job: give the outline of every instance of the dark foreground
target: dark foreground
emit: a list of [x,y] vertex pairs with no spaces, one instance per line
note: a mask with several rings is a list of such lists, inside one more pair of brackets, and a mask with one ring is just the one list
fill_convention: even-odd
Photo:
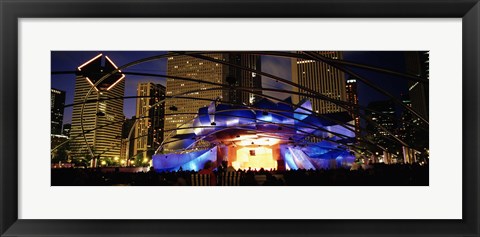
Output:
[[[429,169],[427,165],[422,166],[416,165],[390,165],[376,164],[369,169],[349,170],[345,169],[321,170],[259,171],[243,171],[231,172],[227,175],[234,175],[234,180],[229,176],[229,182],[225,181],[226,173],[214,171],[214,181],[207,183],[216,185],[265,186],[428,186],[429,182]],[[189,171],[184,171],[164,173],[157,173],[153,171],[147,172],[132,173],[120,172],[104,172],[100,169],[77,169],[67,168],[65,169],[52,169],[51,178],[51,185],[54,186],[191,186],[192,183],[198,185],[198,180],[197,172]]]

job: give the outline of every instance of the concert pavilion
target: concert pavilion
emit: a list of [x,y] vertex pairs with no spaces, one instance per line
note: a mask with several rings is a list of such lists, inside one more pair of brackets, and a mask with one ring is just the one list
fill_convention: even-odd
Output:
[[292,106],[290,98],[277,103],[264,98],[251,106],[240,106],[212,102],[209,106],[199,109],[197,116],[191,121],[178,127],[175,134],[165,139],[157,154],[153,156],[153,167],[158,172],[184,170],[193,170],[197,171],[203,168],[205,163],[209,161],[219,164],[223,161],[227,161],[229,166],[244,170],[274,169],[278,170],[303,169],[326,169],[351,166],[355,159],[353,151],[349,145],[355,141],[355,133],[352,118],[347,112],[340,112],[328,114],[315,114],[312,110],[312,103],[308,100],[303,100],[297,106]]

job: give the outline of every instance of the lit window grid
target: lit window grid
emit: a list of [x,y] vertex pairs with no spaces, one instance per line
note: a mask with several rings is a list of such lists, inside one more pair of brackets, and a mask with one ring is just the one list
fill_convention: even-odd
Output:
[[[306,87],[333,99],[345,101],[347,100],[345,78],[345,74],[339,70],[329,65],[322,62],[317,62],[312,60],[292,59],[292,76],[293,82],[297,83],[301,86]],[[306,97],[312,101],[312,111],[318,111],[322,114],[327,113],[341,112],[345,110],[335,104],[325,100],[315,99],[303,96],[293,95],[293,101],[297,103]],[[342,52],[327,51],[317,52],[329,58],[342,59]],[[309,93],[307,92],[294,87],[294,90],[304,93]]]
[[[174,76],[183,77],[219,83],[223,83],[226,73],[226,66],[216,63],[194,58],[187,56],[177,56],[169,58],[167,62],[167,75]],[[183,113],[192,113],[191,115],[187,114],[178,118],[174,115],[165,116],[164,130],[168,131],[176,128],[186,121],[193,119],[199,108],[207,106],[211,103],[205,100],[201,100],[183,99],[180,98],[176,99],[167,99],[165,104],[166,114]],[[216,90],[208,91],[206,90],[218,86],[176,79],[168,78],[166,87],[168,96],[180,95],[212,100],[223,96],[223,90]],[[221,54],[206,54],[210,57],[225,60],[225,55]],[[185,93],[194,90],[201,90],[200,92],[189,94],[191,95],[182,95]],[[173,111],[168,108],[173,106],[177,107],[178,111]],[[171,133],[168,132],[163,135],[166,136]]]
[[[150,108],[160,100],[156,97],[162,97],[165,92],[162,86],[150,82],[146,82],[137,84],[137,96],[140,96],[136,100],[136,112],[137,122],[134,130],[135,138],[133,153],[135,153],[131,155],[142,154],[145,159],[147,156],[147,150],[153,147],[154,149],[159,145],[155,143],[162,142],[156,137],[158,135],[155,129],[159,129],[161,135],[161,128],[156,127],[160,125],[163,129],[163,123],[159,121],[164,118],[164,113],[163,104]],[[151,97],[155,95],[155,99]]]
[[[114,157],[120,155],[120,139],[122,127],[121,123],[111,123],[123,120],[123,100],[107,100],[109,101],[90,103],[85,104],[83,117],[84,119],[84,130],[94,130],[85,134],[89,146],[93,148],[95,154],[102,154],[102,157]],[[71,140],[72,154],[73,158],[84,158],[88,153],[82,133],[80,120],[81,114],[81,109],[84,98],[91,86],[84,77],[78,76],[75,82],[74,103],[72,117],[71,137],[77,139]],[[88,100],[94,100],[111,97],[122,97],[124,93],[125,83],[122,79],[118,84],[108,91],[105,91],[100,94],[95,90],[89,95]],[[98,116],[96,112],[103,111],[106,116]]]

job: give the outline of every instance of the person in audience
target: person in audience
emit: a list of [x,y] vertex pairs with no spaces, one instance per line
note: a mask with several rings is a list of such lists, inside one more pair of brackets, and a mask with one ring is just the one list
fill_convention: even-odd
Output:
[[227,172],[236,172],[235,168],[231,165],[227,167]]
[[209,174],[210,176],[210,185],[212,186],[216,186],[217,182],[216,181],[216,177],[213,171],[214,166],[213,162],[209,161],[207,161],[204,166],[204,169],[201,170],[197,173],[202,174]]

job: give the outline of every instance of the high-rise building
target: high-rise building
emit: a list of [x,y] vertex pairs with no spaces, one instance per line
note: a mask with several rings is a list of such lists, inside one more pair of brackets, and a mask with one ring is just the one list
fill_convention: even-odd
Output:
[[[402,140],[408,144],[408,148],[414,149],[418,151],[425,152],[428,148],[429,142],[428,131],[428,127],[424,122],[407,110],[404,110],[401,115],[400,122],[398,130],[398,134]],[[403,96],[402,100],[405,105],[412,107],[412,104],[410,100],[407,96]]]
[[[258,94],[262,94],[262,86],[261,75],[258,75],[254,72],[247,71],[242,69],[230,66],[228,69],[226,81],[228,85],[234,85],[229,91],[224,91],[223,100],[226,101],[237,104],[251,105],[252,104],[260,99]],[[228,58],[229,62],[234,64],[253,69],[261,71],[261,56],[252,54],[242,53],[229,53]],[[255,88],[254,93],[248,92],[249,91],[236,90],[235,86]]]
[[68,137],[64,135],[55,134],[51,134],[51,149],[57,148],[61,148],[56,146],[62,145],[62,147],[65,147],[69,145],[65,144],[65,143],[68,139]]
[[66,137],[70,137],[71,124],[69,122],[68,124],[64,124],[63,127],[63,135],[68,136]]
[[[429,92],[428,85],[420,82],[408,81],[409,90],[409,94],[411,101],[412,105],[412,109],[428,120],[429,114]],[[429,79],[429,51],[409,51],[405,52],[406,66],[406,73]]]
[[[73,158],[81,158],[90,157],[87,147],[87,141],[89,147],[93,150],[94,154],[92,166],[96,166],[95,162],[97,158],[107,157],[114,158],[120,155],[122,124],[124,119],[123,110],[123,99],[107,99],[110,98],[121,98],[124,96],[125,84],[125,75],[120,71],[109,76],[95,87],[99,79],[118,68],[108,56],[104,57],[104,63],[102,66],[102,53],[89,60],[77,68],[77,75],[75,83],[75,87],[74,102],[72,118],[71,137],[76,139],[71,142],[71,150]],[[87,99],[87,103],[83,104],[88,91],[92,91]],[[81,125],[81,117],[83,109],[83,132]],[[85,141],[82,132],[86,135],[86,142]]]
[[119,159],[120,157],[120,165],[125,166],[123,165],[127,165],[129,156],[129,148],[131,143],[130,143],[128,139],[126,139],[122,138],[120,150],[120,154]]
[[65,92],[57,89],[51,88],[51,134],[60,135],[62,135],[62,129],[64,112],[65,98]]
[[133,130],[129,140],[130,132],[136,120],[136,119],[135,115],[134,117],[133,115],[131,119],[125,118],[125,120],[122,126],[122,141],[120,155],[121,163],[122,165],[126,165],[128,163],[127,160],[132,155],[134,155],[133,151],[134,143],[135,139],[134,138],[135,135]]
[[[346,82],[346,101],[352,104],[357,105],[358,105],[358,103],[357,82],[355,78],[349,78]],[[355,106],[351,106],[349,112],[352,117],[354,120],[355,130],[355,134],[357,138],[359,137],[360,133],[360,119],[359,112],[360,114],[359,108]]]
[[[305,87],[330,98],[338,100],[346,101],[346,92],[345,73],[323,62],[318,62],[314,60],[298,59],[292,59],[292,81],[301,86]],[[328,101],[294,94],[292,96],[292,100],[294,104],[299,102],[306,98],[310,99],[312,103],[312,111],[323,114],[346,111],[344,109]],[[320,52],[316,52],[324,56],[333,59],[342,59],[342,52],[332,51],[322,51]],[[312,94],[304,90],[294,87],[293,90],[297,92]]]
[[140,154],[145,158],[151,158],[152,155],[161,143],[163,139],[163,134],[165,107],[164,109],[165,103],[157,104],[159,102],[165,99],[165,87],[159,84],[155,84],[151,82],[146,82],[137,84],[137,96],[139,96],[136,100],[136,115],[137,121],[135,125],[134,150],[130,156],[134,156]]
[[[199,100],[180,98],[167,99],[165,105],[166,114],[171,114],[165,116],[164,137],[170,137],[175,134],[176,128],[191,121],[198,112],[198,109],[208,106],[212,100],[222,101],[237,104],[241,104],[250,105],[259,99],[258,94],[262,94],[262,85],[261,76],[249,71],[215,62],[183,55],[168,58],[167,63],[167,75],[172,76],[183,77],[230,85],[230,89],[220,90],[208,90],[211,88],[219,86],[169,78],[167,78],[166,89],[166,96],[181,95],[199,99]],[[240,53],[210,54],[204,55],[214,59],[229,62],[241,66],[257,70],[261,70],[261,57],[256,54]],[[236,87],[246,87],[253,88],[254,93],[234,89]],[[206,143],[198,143],[201,145]]]
[[[409,136],[412,134],[409,131],[412,124],[412,115],[408,110],[404,110],[401,114],[399,127],[398,128],[398,134],[400,138],[404,141],[409,141],[413,138]],[[409,96],[403,95],[401,95],[402,103],[407,106],[411,108],[412,106]]]
[[[428,127],[422,120],[408,111],[404,111],[402,116],[403,130],[403,135],[408,143],[409,147],[404,147],[403,150],[405,162],[410,163],[421,161],[428,162],[428,148],[429,144]],[[429,117],[429,88],[428,84],[412,81],[408,81],[409,91],[409,95],[412,109],[428,121]],[[410,51],[405,52],[406,70],[407,73],[429,79],[429,51]]]
[[[167,138],[174,134],[176,129],[183,124],[188,124],[195,116],[198,112],[198,108],[206,107],[210,104],[210,100],[223,99],[224,92],[221,90],[207,90],[219,86],[177,79],[167,78],[166,83],[166,96],[186,96],[199,99],[174,98],[166,100],[165,107],[166,112],[164,128],[164,137]],[[167,58],[167,75],[174,76],[183,77],[218,83],[224,83],[228,71],[228,67],[222,64],[191,57],[184,55]],[[218,60],[227,61],[227,55],[223,54],[207,54],[205,55]]]
[[[395,134],[396,130],[397,124],[395,116],[396,114],[395,107],[395,103],[391,100],[387,100],[383,101],[376,101],[369,103],[367,107],[369,110],[366,111],[367,117],[390,132]],[[392,149],[395,143],[387,132],[378,127],[368,122],[367,130],[371,137],[374,142],[379,145],[385,148]]]

